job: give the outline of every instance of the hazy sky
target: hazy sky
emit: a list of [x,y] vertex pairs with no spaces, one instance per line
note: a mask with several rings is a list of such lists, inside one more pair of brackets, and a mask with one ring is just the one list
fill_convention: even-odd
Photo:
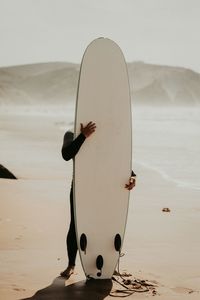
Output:
[[68,61],[80,63],[83,53],[86,47],[93,39],[101,36],[108,37],[116,41],[122,49],[127,61],[133,61],[138,60],[152,63],[172,65],[176,65],[191,68],[200,72],[200,0],[0,0],[0,66],[24,64],[37,62],[60,61]]

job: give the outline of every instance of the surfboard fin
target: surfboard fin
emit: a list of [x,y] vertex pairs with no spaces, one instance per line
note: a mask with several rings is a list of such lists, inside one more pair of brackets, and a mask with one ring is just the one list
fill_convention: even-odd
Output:
[[82,251],[86,254],[87,242],[87,238],[85,234],[83,233],[80,238],[80,247]]
[[121,238],[120,234],[116,234],[114,241],[115,250],[118,252],[120,252],[121,248],[121,243],[122,245]]
[[96,266],[99,271],[97,274],[98,277],[100,277],[102,273],[102,269],[104,262],[103,257],[100,255],[99,255],[96,260]]

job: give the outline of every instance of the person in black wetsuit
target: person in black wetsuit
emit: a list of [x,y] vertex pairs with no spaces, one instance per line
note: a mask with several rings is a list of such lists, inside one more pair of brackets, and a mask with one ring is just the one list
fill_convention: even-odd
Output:
[[[62,155],[63,159],[67,161],[73,159],[86,139],[94,133],[96,129],[96,124],[90,121],[85,127],[81,123],[80,133],[75,140],[74,135],[71,131],[67,131],[64,136],[62,150]],[[70,207],[71,219],[69,228],[66,241],[67,245],[68,261],[68,266],[64,271],[60,273],[61,276],[69,278],[74,272],[75,262],[78,248],[77,245],[74,216],[73,199],[73,182],[71,186],[70,197]],[[132,173],[128,183],[124,186],[130,191],[135,185],[135,174],[132,170]]]

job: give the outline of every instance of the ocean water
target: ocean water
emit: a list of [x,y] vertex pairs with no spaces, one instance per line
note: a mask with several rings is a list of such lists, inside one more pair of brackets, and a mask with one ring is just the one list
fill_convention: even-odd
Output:
[[200,190],[200,107],[145,107],[139,107],[133,108],[133,161],[138,164],[153,171],[157,172],[165,179],[176,184],[178,187]]
[[[157,107],[159,106],[150,107],[132,106],[133,126],[133,168],[137,173],[137,165],[159,173],[164,179],[174,183],[179,187],[200,190],[200,107]],[[75,103],[69,101],[66,106],[32,106],[10,106],[0,107],[0,115],[8,115],[11,121],[13,115],[21,118],[29,116],[32,118],[40,116],[50,119],[61,133],[61,137],[66,130],[73,128],[75,108]]]

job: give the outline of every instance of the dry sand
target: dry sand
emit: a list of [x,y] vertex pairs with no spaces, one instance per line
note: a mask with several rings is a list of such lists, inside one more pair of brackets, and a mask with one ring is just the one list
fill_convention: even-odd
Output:
[[[71,162],[64,162],[61,157],[60,151],[63,135],[66,129],[72,125],[73,117],[73,107],[68,106],[59,111],[48,108],[1,109],[0,116],[1,163],[15,174],[20,179],[12,180],[0,179],[0,299],[7,300],[28,298],[37,300],[42,299],[96,299],[100,300],[113,298],[108,294],[121,286],[113,282],[95,282],[86,285],[79,258],[77,262],[76,273],[67,281],[59,277],[59,273],[67,266],[65,242],[69,219],[69,196],[72,168]],[[134,112],[134,170],[138,175],[136,188],[131,194],[129,214],[125,240],[123,248],[125,255],[120,261],[120,270],[131,273],[134,278],[146,279],[156,283],[157,297],[162,300],[169,300],[200,299],[200,261],[199,257],[200,243],[200,212],[198,176],[200,161],[198,157],[200,148],[199,135],[200,130],[199,111],[195,109],[176,111],[163,108],[159,110],[137,108]],[[136,293],[130,296],[129,299],[144,299],[153,297],[151,292],[142,294]],[[170,212],[161,212],[164,207],[170,208]]]

